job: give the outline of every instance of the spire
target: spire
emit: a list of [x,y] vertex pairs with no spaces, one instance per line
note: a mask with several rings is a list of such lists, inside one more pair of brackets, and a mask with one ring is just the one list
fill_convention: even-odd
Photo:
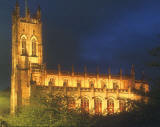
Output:
[[96,71],[97,75],[99,75],[99,66],[97,64]]
[[18,0],[16,0],[16,8],[20,6],[19,5]]
[[99,72],[99,66],[97,64],[96,71],[98,74]]
[[30,12],[28,7],[26,14],[27,21],[28,20],[30,19]]
[[41,11],[40,5],[38,5],[38,11]]
[[15,8],[13,14],[17,15],[18,17],[20,14],[20,9],[19,5],[18,0],[16,2]]
[[108,78],[111,79],[111,70],[109,66],[108,71]]
[[74,76],[74,65],[72,63],[72,76]]
[[85,64],[84,69],[85,77],[87,74],[87,66]]
[[27,17],[28,9],[28,2],[29,1],[25,0],[25,14]]
[[145,79],[145,74],[143,70],[141,73],[141,80],[144,81]]
[[59,76],[61,72],[61,67],[59,63],[58,65],[58,72]]
[[25,0],[25,16],[29,21],[30,17],[30,12],[28,6],[28,0]]
[[131,90],[135,88],[135,71],[133,63],[131,69],[131,74],[132,82],[130,87],[130,91]]
[[40,4],[37,9],[36,15],[39,20],[41,19],[41,11]]
[[135,77],[133,76],[135,76],[135,72],[134,65],[132,63],[131,72],[131,76]]
[[120,71],[120,76],[122,76],[122,72],[123,73],[121,68]]
[[108,75],[111,75],[111,70],[109,66],[108,71]]

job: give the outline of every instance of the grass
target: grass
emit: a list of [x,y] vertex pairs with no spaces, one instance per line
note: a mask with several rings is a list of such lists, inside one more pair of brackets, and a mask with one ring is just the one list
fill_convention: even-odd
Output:
[[9,90],[2,90],[4,91],[0,91],[0,116],[4,115],[4,114],[8,113],[10,106],[10,94]]

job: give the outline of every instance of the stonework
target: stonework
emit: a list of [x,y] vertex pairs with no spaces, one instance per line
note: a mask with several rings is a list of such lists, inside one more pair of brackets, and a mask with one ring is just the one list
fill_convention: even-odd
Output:
[[84,69],[84,73],[74,72],[74,66],[71,72],[67,72],[61,71],[60,65],[58,65],[58,70],[47,70],[45,65],[43,62],[43,54],[42,33],[42,29],[41,12],[40,8],[38,8],[35,15],[31,16],[28,8],[26,9],[24,17],[20,16],[20,8],[17,2],[12,15],[12,64],[11,87],[11,113],[15,113],[17,108],[24,105],[29,105],[31,96],[34,89],[41,91],[47,91],[51,90],[53,94],[59,92],[72,98],[70,102],[70,107],[75,107],[77,106],[83,108],[84,110],[93,114],[96,113],[101,113],[106,114],[119,112],[124,110],[124,105],[127,99],[136,100],[140,100],[145,97],[139,95],[134,91],[142,91],[145,93],[149,92],[149,86],[147,82],[140,80],[135,80],[135,76],[134,67],[132,66],[130,75],[123,75],[121,69],[119,75],[112,75],[109,68],[108,74],[102,74],[97,71],[97,73],[93,74],[87,72],[87,68]]

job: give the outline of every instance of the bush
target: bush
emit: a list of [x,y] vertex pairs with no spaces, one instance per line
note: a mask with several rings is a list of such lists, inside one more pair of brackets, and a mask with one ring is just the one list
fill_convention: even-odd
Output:
[[48,96],[44,98],[42,96],[40,99],[36,98],[33,99],[33,103],[29,106],[24,107],[20,109],[19,110],[17,114],[13,116],[9,116],[4,119],[8,122],[8,124],[11,126],[23,126],[42,127],[46,126],[55,127],[89,127],[92,122],[91,121],[90,122],[91,118],[88,114],[81,114],[79,111],[79,109],[69,110],[67,106],[67,97],[62,96],[58,95],[53,95],[55,96]]

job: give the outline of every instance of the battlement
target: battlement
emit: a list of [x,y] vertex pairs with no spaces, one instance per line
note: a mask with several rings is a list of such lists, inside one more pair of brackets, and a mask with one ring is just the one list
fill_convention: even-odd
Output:
[[37,8],[37,10],[35,14],[30,14],[30,11],[27,5],[25,8],[25,16],[21,16],[20,13],[20,7],[18,2],[16,2],[16,4],[12,14],[12,17],[15,19],[19,19],[20,22],[32,23],[33,24],[41,23],[41,10],[39,5]]
[[[61,70],[60,75],[63,76],[81,76],[79,77],[87,75],[85,76],[89,77],[97,77],[97,75],[100,77],[104,77],[105,78],[106,77],[107,79],[110,75],[110,78],[119,79],[121,78],[121,75],[123,79],[129,79],[133,78],[132,75],[126,75],[128,74],[123,75],[117,74],[112,74],[100,73],[96,74],[98,73],[94,73],[86,72],[87,73],[83,72],[74,72],[74,75],[73,74],[73,72],[69,71],[62,71]],[[48,75],[55,75],[59,74],[58,70],[48,70],[46,71]],[[140,82],[141,82],[141,80],[137,80]]]
[[41,23],[41,20],[37,19],[39,18],[33,17],[32,19],[32,17],[28,19],[26,17],[22,17],[19,19],[20,21],[21,22],[33,24],[36,24]]

